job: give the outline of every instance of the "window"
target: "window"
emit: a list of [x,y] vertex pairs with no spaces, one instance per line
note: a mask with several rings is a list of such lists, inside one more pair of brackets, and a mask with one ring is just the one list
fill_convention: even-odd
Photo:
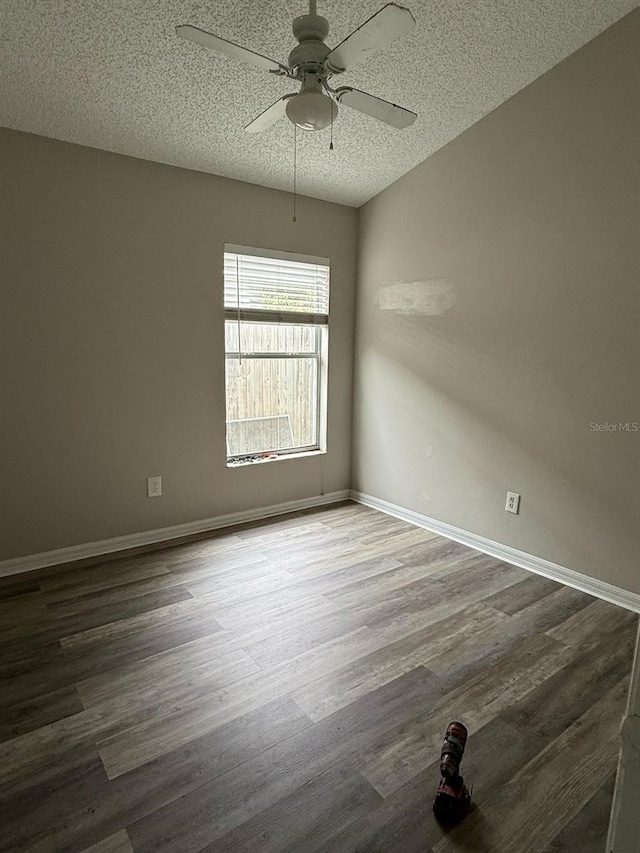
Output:
[[224,263],[225,349],[226,359],[226,435],[228,464],[232,465],[285,455],[326,450],[326,400],[329,288],[329,260],[234,246],[225,246]]

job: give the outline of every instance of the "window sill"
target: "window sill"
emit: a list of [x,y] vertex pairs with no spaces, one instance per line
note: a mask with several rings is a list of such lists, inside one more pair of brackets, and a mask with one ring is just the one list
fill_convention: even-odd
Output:
[[326,455],[326,450],[313,450],[306,451],[265,455],[257,454],[253,457],[227,461],[227,468],[243,468],[270,462],[274,462],[318,456],[322,455]]

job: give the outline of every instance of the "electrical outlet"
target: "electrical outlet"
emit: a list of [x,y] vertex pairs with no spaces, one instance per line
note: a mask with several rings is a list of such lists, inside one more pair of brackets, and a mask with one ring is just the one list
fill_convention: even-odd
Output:
[[505,510],[514,514],[519,514],[519,507],[520,495],[514,492],[508,491],[506,501]]
[[162,495],[162,476],[155,476],[153,477],[147,477],[147,497],[156,497]]

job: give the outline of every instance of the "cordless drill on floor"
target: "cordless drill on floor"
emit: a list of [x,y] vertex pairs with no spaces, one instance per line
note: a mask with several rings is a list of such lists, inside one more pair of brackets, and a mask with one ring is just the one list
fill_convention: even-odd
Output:
[[459,772],[468,734],[466,727],[461,722],[453,721],[447,728],[441,750],[440,765],[441,779],[433,806],[433,810],[437,819],[443,823],[452,824],[459,822],[465,815],[469,809],[471,797],[471,793],[464,784],[463,778]]

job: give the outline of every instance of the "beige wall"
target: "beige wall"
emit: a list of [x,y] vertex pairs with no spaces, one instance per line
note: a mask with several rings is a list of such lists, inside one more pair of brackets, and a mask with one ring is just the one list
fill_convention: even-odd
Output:
[[[634,12],[453,141],[361,209],[359,237],[359,272],[353,485],[356,489],[640,593],[639,545],[640,433],[591,432],[590,423],[640,422],[640,310],[639,295],[640,265],[640,12]],[[395,282],[428,282],[409,290],[409,314],[380,306],[398,304],[398,293],[385,287]],[[520,516],[503,511],[507,489],[522,493]],[[452,307],[439,314],[415,314],[416,299],[433,312]]]
[[[0,323],[1,479],[0,502],[0,559],[51,549],[331,492],[349,487],[355,266],[356,210],[309,199],[299,199],[297,223],[292,223],[290,194],[19,133],[0,130],[2,241]],[[328,454],[321,456],[234,469],[225,465],[222,261],[223,242],[273,248],[332,258]],[[159,500],[146,498],[146,476],[162,474],[164,494]]]

